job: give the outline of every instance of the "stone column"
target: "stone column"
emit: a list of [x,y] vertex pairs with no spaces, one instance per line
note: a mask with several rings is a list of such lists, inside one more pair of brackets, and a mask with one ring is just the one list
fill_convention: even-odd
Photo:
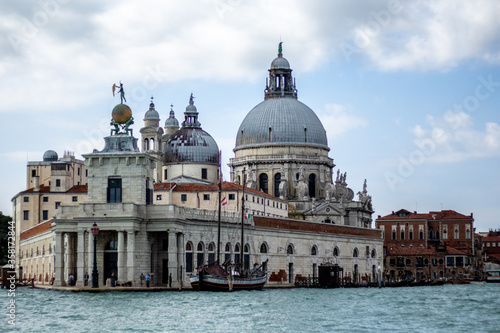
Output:
[[132,281],[132,285],[135,286],[135,231],[127,231],[127,281]]
[[124,262],[124,254],[125,256],[124,247],[124,232],[122,231],[118,231],[118,249],[117,256],[118,254],[117,263],[118,269],[117,276],[118,280],[122,281],[125,280],[124,271],[125,267]]
[[172,277],[172,283],[178,279],[177,275],[178,273],[178,260],[177,255],[178,249],[177,234],[173,231],[169,231],[168,234],[168,268],[169,276],[171,273]]
[[64,234],[61,232],[56,232],[55,235],[55,250],[54,248],[55,254],[54,276],[55,278],[54,285],[59,286],[65,286],[64,275]]
[[85,241],[85,234],[84,230],[78,230],[77,243],[77,261],[76,265],[77,269],[76,274],[76,286],[79,287],[83,287],[84,283],[85,255],[84,251],[85,247],[84,245]]
[[93,284],[92,283],[93,260],[94,256],[93,245],[93,236],[91,232],[91,229],[89,228],[86,233],[88,242],[86,258],[86,266],[85,270],[89,275],[89,285]]
[[[184,234],[180,233],[179,235],[178,233],[178,247],[177,258],[178,268],[176,272],[176,274],[177,278],[175,280],[178,284],[179,289],[183,288],[182,287],[182,280],[184,276],[186,263],[185,262],[185,249],[184,238]],[[173,278],[173,282],[174,284],[174,280]]]

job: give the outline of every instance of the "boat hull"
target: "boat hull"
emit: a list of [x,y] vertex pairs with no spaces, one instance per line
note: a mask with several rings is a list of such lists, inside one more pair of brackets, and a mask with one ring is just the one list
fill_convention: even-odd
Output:
[[[190,277],[190,282],[193,289],[203,291],[230,291],[230,285],[229,281],[227,277],[218,277],[210,275],[202,275],[202,280],[200,284],[199,275],[195,275]],[[237,277],[233,277],[232,286],[232,291],[245,290],[261,290],[266,282],[267,280],[267,274],[261,277],[241,278]]]

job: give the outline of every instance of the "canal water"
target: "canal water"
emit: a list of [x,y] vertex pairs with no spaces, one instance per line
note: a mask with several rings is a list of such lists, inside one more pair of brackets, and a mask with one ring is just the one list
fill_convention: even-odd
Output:
[[2,332],[201,332],[500,332],[500,284],[478,285],[449,285],[425,287],[335,289],[266,289],[262,291],[243,291],[231,293],[196,292],[187,291],[137,292],[77,293],[62,291],[34,289],[27,287],[17,288],[15,297],[16,311],[16,327],[8,324],[8,305],[11,298],[5,289],[0,290],[0,299],[5,315],[1,317],[0,328]]

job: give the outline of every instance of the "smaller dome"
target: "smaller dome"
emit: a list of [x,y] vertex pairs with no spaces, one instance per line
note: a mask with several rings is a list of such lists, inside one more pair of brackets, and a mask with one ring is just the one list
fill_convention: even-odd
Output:
[[160,120],[160,116],[158,112],[155,110],[155,106],[153,102],[152,103],[151,101],[149,110],[145,113],[144,120]]
[[272,61],[270,69],[290,69],[290,65],[287,59],[283,57],[281,56],[283,55],[280,55]]
[[43,161],[57,161],[58,159],[58,154],[53,150],[48,150],[44,153],[43,157]]
[[169,118],[165,121],[165,127],[174,127],[178,128],[179,127],[179,123],[178,121],[175,117],[175,113],[174,113],[173,109],[171,109]]

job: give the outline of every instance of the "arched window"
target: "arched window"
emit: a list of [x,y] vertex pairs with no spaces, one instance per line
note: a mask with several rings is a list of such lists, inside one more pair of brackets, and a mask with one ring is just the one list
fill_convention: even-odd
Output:
[[439,240],[440,239],[440,235],[438,229],[436,232],[435,238],[436,236],[436,240]]
[[197,246],[197,265],[198,267],[203,265],[204,261],[204,244],[201,242],[199,242]]
[[333,256],[338,257],[339,255],[339,251],[338,247],[335,247],[333,251]]
[[244,249],[244,269],[246,270],[250,269],[250,246],[247,244],[245,244]]
[[274,195],[275,197],[279,197],[280,196],[279,187],[281,180],[281,173],[277,173],[274,177]]
[[150,141],[150,146],[149,144],[150,150],[154,150],[156,149],[155,146],[155,142],[154,138],[151,138]]
[[149,139],[145,138],[147,139],[144,139],[144,144],[143,148],[145,148],[142,150],[146,151],[149,150]]
[[213,242],[209,244],[208,249],[208,262],[210,263],[214,263],[215,261],[215,245]]
[[293,245],[291,244],[289,244],[287,248],[287,254],[290,255],[294,254],[294,252]]
[[231,247],[230,243],[226,243],[224,251],[224,262],[225,262],[229,263],[231,259]]
[[315,246],[314,245],[311,249],[311,254],[312,256],[316,256],[317,254],[317,247]]
[[262,243],[260,247],[260,253],[268,253],[268,248],[266,243]]
[[353,253],[353,257],[358,257],[359,255],[359,250],[356,248],[354,248]]
[[434,239],[434,232],[431,228],[429,231],[429,237],[431,240]]
[[376,251],[374,248],[371,253],[371,256],[372,258],[376,258],[377,254],[376,255]]
[[187,243],[186,244],[186,272],[192,272],[193,270],[193,247],[191,243],[189,242]]
[[235,255],[234,253],[235,259],[235,263],[238,264],[240,263],[240,245],[238,244],[235,245],[235,251],[234,249]]
[[265,173],[261,173],[259,177],[259,190],[260,190],[265,193],[268,193],[268,175]]
[[315,188],[316,182],[316,178],[315,174],[310,174],[309,177],[309,197],[314,198],[316,193]]

